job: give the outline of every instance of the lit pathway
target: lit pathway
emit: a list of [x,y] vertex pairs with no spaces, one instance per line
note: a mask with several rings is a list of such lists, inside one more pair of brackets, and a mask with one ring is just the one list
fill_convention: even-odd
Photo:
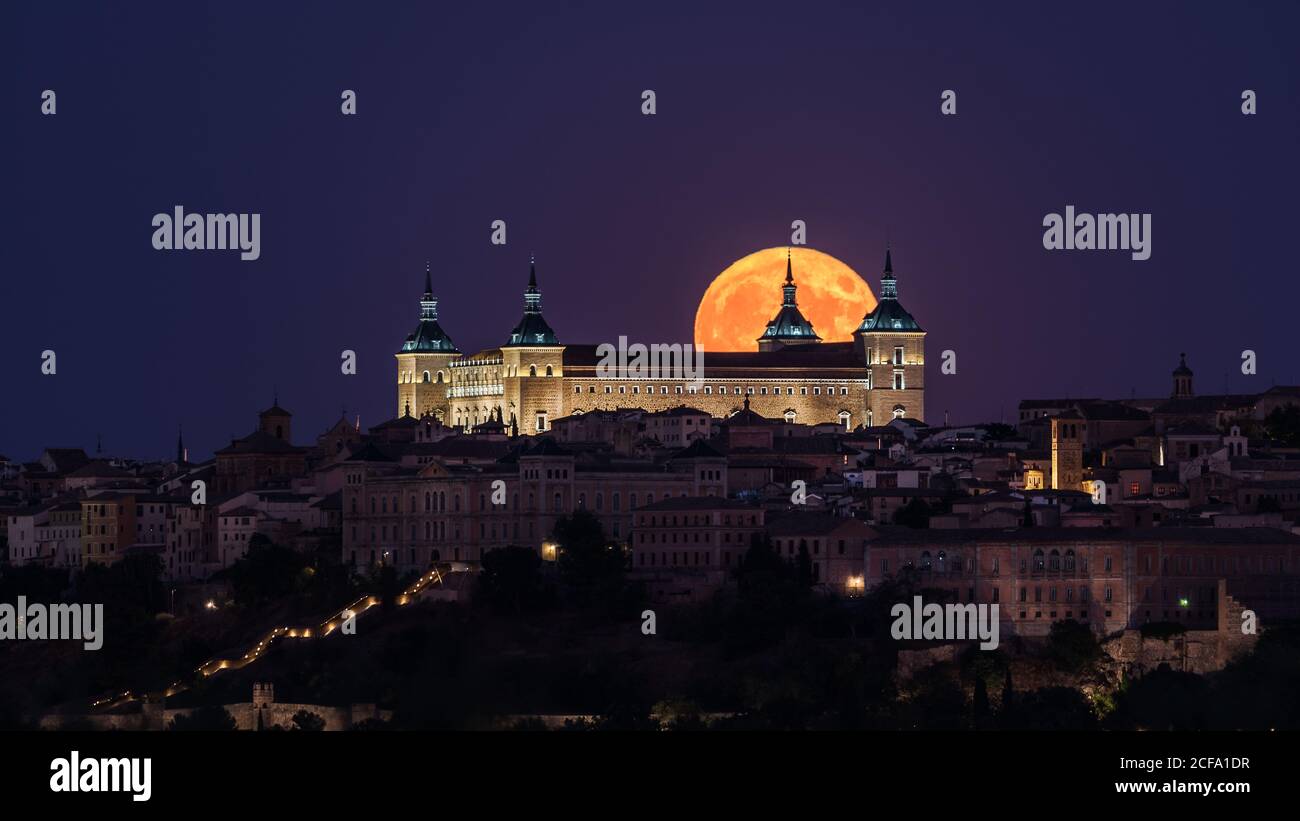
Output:
[[[218,658],[210,659],[194,670],[195,674],[207,678],[223,670],[243,668],[260,658],[276,639],[284,637],[293,638],[323,638],[339,628],[348,617],[349,612],[356,618],[380,603],[377,596],[365,596],[339,611],[315,628],[279,626],[270,631],[247,652],[239,657],[231,659]],[[191,683],[178,681],[161,691],[141,694],[128,690],[116,695],[108,695],[91,703],[91,710],[108,710],[141,698],[152,699],[172,696],[190,689]],[[415,596],[432,583],[443,584],[442,572],[435,566],[404,590],[395,600],[396,605],[403,606],[411,602]]]

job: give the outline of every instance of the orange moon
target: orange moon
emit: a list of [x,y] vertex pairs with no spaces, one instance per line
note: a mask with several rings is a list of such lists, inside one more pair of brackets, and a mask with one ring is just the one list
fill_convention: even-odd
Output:
[[[694,328],[695,343],[706,351],[758,351],[757,340],[782,304],[782,287],[786,273],[787,247],[762,249],[734,262],[717,276],[707,289],[697,310]],[[802,246],[790,248],[797,305],[824,342],[849,341],[866,313],[876,308],[877,300],[866,282],[848,265],[828,254]]]

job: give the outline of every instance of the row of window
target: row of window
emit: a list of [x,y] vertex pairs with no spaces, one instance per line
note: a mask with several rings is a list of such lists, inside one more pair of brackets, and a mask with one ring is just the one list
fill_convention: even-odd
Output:
[[[735,386],[729,390],[727,386],[717,385],[716,395],[769,395],[769,388],[763,385],[758,388]],[[675,385],[673,392],[677,394],[697,394],[700,390],[694,386]],[[849,387],[826,386],[825,395],[835,395],[838,389],[838,395],[849,396]],[[704,395],[715,395],[715,386],[705,385],[702,390]],[[811,386],[812,395],[821,396],[824,389],[820,386]],[[629,385],[618,385],[617,393],[626,395],[629,391]],[[771,395],[783,395],[783,389],[778,386],[773,386],[770,391]],[[602,385],[603,394],[614,394],[614,386]],[[656,394],[656,385],[646,385],[644,393],[649,394]],[[663,395],[669,394],[669,386],[665,385],[658,388],[658,394]],[[796,395],[796,389],[792,387],[785,387],[784,394],[790,396]],[[632,385],[630,392],[635,395],[641,393],[641,385]],[[810,388],[805,386],[798,388],[798,395],[808,395]],[[597,393],[597,385],[588,385],[586,392],[590,394]],[[577,384],[574,388],[574,394],[583,394],[583,386]],[[901,386],[902,372],[896,374],[896,387]]]
[[[399,508],[399,495],[390,496],[371,496],[369,506],[371,515],[397,514],[403,512]],[[447,495],[445,491],[424,493],[423,513],[444,513],[448,511]],[[479,493],[479,511],[496,510],[509,511],[512,506],[505,504],[489,506],[489,493]],[[567,468],[546,469],[547,478],[567,479],[569,472]],[[621,511],[622,494],[619,490],[610,494],[611,509],[615,512]],[[604,512],[605,494],[597,491],[593,497],[596,512]],[[453,494],[450,511],[456,513],[461,512],[461,495]],[[409,495],[407,513],[417,513],[417,495]],[[629,510],[636,508],[640,499],[637,492],[628,493]],[[587,494],[581,491],[577,496],[577,508],[585,508],[587,504]],[[562,494],[558,492],[554,494],[555,510],[560,511],[562,504]],[[528,510],[534,510],[536,502],[535,493],[528,493]],[[358,513],[357,497],[353,497],[350,502],[350,510],[353,515]],[[652,491],[646,493],[645,504],[653,504],[657,495]],[[513,495],[513,508],[519,509],[519,496],[516,491]],[[529,475],[541,474],[540,468],[525,472]],[[720,476],[721,471],[704,471],[704,473]],[[663,498],[670,498],[671,494],[665,491]],[[725,523],[730,524],[730,514]],[[757,519],[751,516],[751,523]],[[246,525],[249,519],[243,519]]]

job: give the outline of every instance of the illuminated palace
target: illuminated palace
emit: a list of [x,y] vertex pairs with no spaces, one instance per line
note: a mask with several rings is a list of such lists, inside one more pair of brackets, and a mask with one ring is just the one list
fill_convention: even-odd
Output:
[[465,355],[439,323],[438,306],[428,269],[418,325],[396,355],[398,367],[397,415],[434,416],[446,425],[462,428],[497,420],[524,435],[546,432],[552,420],[589,411],[636,407],[655,412],[687,404],[718,417],[731,416],[746,404],[760,416],[807,424],[834,422],[848,428],[886,424],[892,418],[924,419],[924,330],[898,300],[897,282],[887,250],[878,305],[865,316],[849,342],[824,342],[798,308],[794,275],[789,258],[777,313],[757,340],[754,352],[704,352],[702,382],[680,379],[600,378],[596,344],[563,344],[543,316],[535,264],[531,264],[523,314],[504,345]]

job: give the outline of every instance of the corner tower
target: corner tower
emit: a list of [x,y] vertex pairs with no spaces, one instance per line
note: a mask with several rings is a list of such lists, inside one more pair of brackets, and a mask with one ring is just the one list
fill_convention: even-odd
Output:
[[505,406],[501,421],[509,427],[516,424],[519,433],[533,435],[548,431],[553,420],[563,415],[563,347],[542,314],[541,294],[538,286],[534,257],[530,262],[529,282],[524,294],[524,315],[511,332],[509,340],[501,349]]
[[898,300],[897,280],[893,271],[891,251],[887,248],[879,301],[875,309],[864,317],[855,334],[855,347],[867,369],[869,381],[867,416],[869,425],[884,425],[894,418],[913,418],[924,421],[924,388],[925,332]]
[[418,326],[406,339],[396,354],[398,375],[397,417],[409,414],[415,418],[431,415],[445,422],[448,406],[449,363],[462,355],[438,322],[438,299],[433,295],[430,266],[426,261],[426,280],[424,292],[420,301],[420,317]]

